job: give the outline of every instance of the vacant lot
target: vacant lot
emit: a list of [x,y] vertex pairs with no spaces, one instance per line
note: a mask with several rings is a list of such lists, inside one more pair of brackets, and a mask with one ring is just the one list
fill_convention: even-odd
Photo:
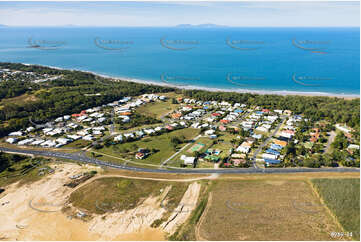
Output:
[[[356,240],[360,240],[360,179],[313,179],[312,182],[327,206],[332,212],[345,230],[344,232],[352,232],[352,238]],[[343,232],[341,231],[335,231],[338,232]]]
[[172,104],[171,100],[167,100],[166,102],[155,102],[149,103],[138,108],[136,112],[140,114],[159,119],[160,118],[166,115],[176,109],[179,105],[180,104]]
[[151,196],[159,196],[164,191],[167,186],[172,186],[167,196],[168,202],[167,207],[175,208],[178,204],[186,190],[188,185],[187,183],[179,182],[167,182],[148,180],[137,180],[121,178],[101,178],[90,183],[72,193],[70,197],[70,202],[75,206],[79,208],[84,209],[92,213],[102,214],[106,212],[117,212],[132,209],[136,207],[147,198]]
[[[176,152],[176,150],[186,145],[186,143],[177,145],[175,149],[171,141],[172,137],[178,137],[178,138],[183,136],[187,140],[194,138],[194,136],[198,134],[198,130],[190,128],[176,130],[175,131],[157,136],[147,137],[137,141],[124,143],[116,145],[113,145],[109,147],[105,147],[101,149],[96,151],[111,155],[120,157],[135,161],[142,163],[155,164],[160,164]],[[134,154],[140,148],[146,148],[154,152],[143,160],[136,160]]]
[[300,180],[277,180],[269,181],[245,180],[243,181],[214,181],[213,187],[211,191],[212,195],[212,201],[207,206],[206,212],[199,225],[199,236],[207,240],[332,240],[330,233],[336,231],[340,231],[340,229],[312,189],[308,182]]

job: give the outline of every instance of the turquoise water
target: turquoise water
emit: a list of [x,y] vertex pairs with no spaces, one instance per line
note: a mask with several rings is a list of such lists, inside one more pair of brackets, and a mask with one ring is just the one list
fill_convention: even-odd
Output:
[[360,94],[360,35],[359,28],[194,28],[106,28],[102,27],[82,28],[48,28],[2,27],[0,31],[0,62],[18,62],[54,66],[64,68],[86,70],[112,76],[149,80],[182,86],[195,86],[224,89],[261,90],[307,92],[319,92],[341,94]]

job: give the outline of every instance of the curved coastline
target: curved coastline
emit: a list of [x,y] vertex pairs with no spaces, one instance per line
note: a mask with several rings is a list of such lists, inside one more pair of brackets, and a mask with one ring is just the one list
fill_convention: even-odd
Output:
[[114,76],[106,74],[99,73],[94,71],[81,69],[71,68],[65,68],[48,65],[37,64],[25,63],[20,64],[27,65],[35,65],[47,67],[56,69],[61,70],[70,70],[86,72],[100,77],[107,78],[114,80],[118,80],[151,85],[163,86],[182,89],[193,90],[201,90],[213,92],[229,92],[246,93],[262,95],[278,95],[285,96],[289,95],[304,96],[316,96],[333,97],[349,99],[355,99],[360,98],[360,95],[352,94],[335,93],[321,92],[305,92],[301,91],[279,90],[265,90],[243,89],[234,89],[220,88],[199,86],[189,85],[185,86],[181,86],[163,82],[152,80],[139,79],[135,78],[120,76]]

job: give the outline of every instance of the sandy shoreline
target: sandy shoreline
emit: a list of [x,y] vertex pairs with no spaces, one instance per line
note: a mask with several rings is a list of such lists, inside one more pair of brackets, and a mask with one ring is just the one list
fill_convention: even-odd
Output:
[[20,63],[26,65],[34,65],[43,66],[60,70],[69,70],[80,71],[93,74],[97,76],[114,80],[125,81],[144,84],[169,87],[190,90],[201,90],[213,92],[227,92],[246,93],[264,95],[278,95],[285,96],[289,95],[304,96],[317,96],[334,97],[348,99],[355,99],[360,98],[360,95],[352,94],[342,94],[322,92],[308,92],[294,91],[282,90],[278,91],[268,90],[262,90],[240,89],[233,89],[206,87],[187,85],[181,86],[159,81],[159,82],[151,80],[138,79],[134,78],[116,76],[112,76],[98,73],[93,71],[77,69],[69,69],[63,68],[47,65],[43,65],[24,63]]

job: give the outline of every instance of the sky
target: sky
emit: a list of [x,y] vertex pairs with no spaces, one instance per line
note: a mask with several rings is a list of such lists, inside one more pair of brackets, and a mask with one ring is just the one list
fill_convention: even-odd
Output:
[[11,26],[62,26],[66,25],[89,26],[172,26],[180,24],[203,24],[208,23],[220,25],[246,27],[305,27],[309,26],[318,27],[330,26],[334,27],[355,26],[359,27],[360,19],[360,5],[358,1],[350,2],[247,2],[240,2],[0,2],[0,24]]

